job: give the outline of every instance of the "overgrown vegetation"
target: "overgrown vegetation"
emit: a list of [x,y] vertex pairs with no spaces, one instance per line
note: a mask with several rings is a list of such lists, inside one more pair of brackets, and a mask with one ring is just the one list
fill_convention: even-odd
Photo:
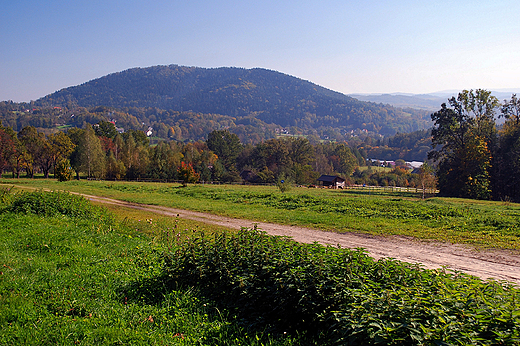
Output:
[[10,204],[6,207],[5,211],[9,212],[18,213],[33,214],[44,217],[45,216],[53,217],[59,215],[74,217],[85,219],[94,219],[103,224],[112,222],[112,216],[100,207],[93,206],[89,201],[82,197],[59,191],[46,192],[42,191],[34,192],[23,192],[17,195]]
[[244,229],[237,233],[196,231],[179,225],[180,221],[132,220],[134,210],[124,218],[111,216],[105,209],[94,207],[82,197],[61,192],[14,193],[13,189],[2,189],[0,211],[0,345],[55,345],[59,344],[102,345],[165,345],[274,345],[415,344],[420,345],[469,344],[479,345],[516,344],[520,343],[520,291],[511,285],[438,270],[434,271],[389,259],[374,261],[360,249],[353,250],[310,244],[299,244],[287,238],[269,236],[255,229]]
[[248,325],[262,329],[269,328],[274,334],[307,332],[309,338],[317,338],[319,344],[349,344],[356,345],[385,344],[389,345],[418,344],[424,345],[455,344],[487,345],[494,344],[516,344],[520,342],[520,292],[513,287],[495,282],[486,282],[461,274],[446,273],[442,270],[432,271],[390,259],[375,261],[360,250],[341,249],[313,244],[300,244],[285,238],[269,236],[259,231],[245,229],[236,235],[222,234],[209,239],[202,234],[192,236],[166,255],[165,271],[159,280],[166,282],[169,287],[197,287],[205,297],[209,298],[222,308],[229,309]]
[[160,255],[168,249],[166,231],[148,235],[142,231],[152,227],[151,220],[117,222],[103,209],[92,206],[82,197],[56,192],[15,193],[4,190],[0,208],[0,345],[246,345],[297,345],[297,340],[290,336],[273,336],[263,332],[253,333],[237,323],[227,312],[217,310],[214,304],[200,296],[195,288],[186,288],[181,290],[155,291],[160,302],[145,302],[133,293],[140,284],[161,275],[163,261]]
[[372,189],[360,190],[339,190],[304,188],[294,188],[282,194],[275,186],[211,185],[198,185],[181,188],[179,184],[143,183],[88,181],[73,181],[61,183],[51,180],[16,180],[6,179],[5,182],[22,186],[33,186],[38,188],[63,189],[76,192],[119,199],[137,203],[160,205],[223,215],[261,222],[271,222],[309,227],[338,232],[357,232],[384,235],[402,235],[422,239],[456,243],[463,243],[486,248],[520,249],[520,205],[508,202],[476,201],[460,199],[436,198],[422,199],[422,193],[406,192],[384,192]]

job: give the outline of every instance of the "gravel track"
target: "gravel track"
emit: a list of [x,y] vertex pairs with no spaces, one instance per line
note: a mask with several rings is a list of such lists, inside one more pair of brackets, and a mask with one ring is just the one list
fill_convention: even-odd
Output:
[[93,201],[147,211],[167,216],[183,218],[226,227],[232,229],[240,229],[244,227],[252,227],[256,224],[258,228],[272,235],[288,236],[299,242],[308,243],[318,242],[325,245],[339,245],[345,248],[364,248],[370,256],[376,259],[387,257],[410,263],[419,263],[425,268],[431,269],[445,267],[450,270],[462,272],[485,279],[505,280],[520,286],[520,252],[504,250],[477,250],[469,246],[418,240],[406,237],[396,236],[385,237],[354,233],[336,233],[295,226],[291,226],[225,217],[211,214],[159,206],[138,204],[108,198],[86,195],[82,195]]

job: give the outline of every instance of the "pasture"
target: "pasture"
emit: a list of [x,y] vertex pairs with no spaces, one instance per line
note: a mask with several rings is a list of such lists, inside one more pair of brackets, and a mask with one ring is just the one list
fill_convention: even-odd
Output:
[[[93,205],[82,197],[58,192],[17,192],[2,188],[0,196],[0,262],[0,345],[261,345],[416,344],[427,345],[450,344],[517,344],[520,340],[520,292],[513,286],[440,270],[425,270],[418,266],[389,259],[374,261],[361,250],[340,249],[313,244],[300,244],[283,237],[272,237],[253,229],[231,232],[181,220],[161,217],[151,218],[139,211],[114,208],[110,211]],[[128,189],[136,189],[138,184],[122,184]],[[195,194],[201,191],[189,188],[180,190]],[[148,191],[162,186],[146,185]]]
[[130,182],[83,181],[58,182],[54,180],[34,179],[2,179],[4,185],[39,189],[62,190],[113,198],[131,202],[179,208],[257,221],[303,226],[337,232],[354,232],[381,235],[400,235],[419,239],[471,245],[480,248],[490,248],[520,250],[520,205],[507,202],[481,201],[450,198],[435,198],[421,199],[421,193],[377,190],[336,190],[299,187],[283,193],[273,186],[219,185],[193,185],[183,188],[178,184]]

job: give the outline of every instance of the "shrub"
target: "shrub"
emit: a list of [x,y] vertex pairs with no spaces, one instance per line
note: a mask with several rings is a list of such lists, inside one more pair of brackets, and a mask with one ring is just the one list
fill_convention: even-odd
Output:
[[200,174],[195,172],[195,171],[191,163],[186,164],[183,160],[180,166],[177,171],[178,177],[182,182],[183,186],[187,186],[188,183],[194,183],[198,181],[200,177]]
[[211,240],[201,234],[180,243],[174,251],[165,255],[165,266],[163,279],[169,287],[195,286],[206,296],[238,316],[249,326],[277,333],[290,332],[299,334],[311,331],[311,337],[321,339],[323,344],[492,344],[520,342],[520,295],[517,289],[494,282],[483,282],[474,277],[437,270],[426,270],[416,265],[399,262],[391,259],[373,260],[360,249],[354,250],[323,246],[318,244],[301,244],[284,237],[273,237],[256,230],[243,230],[237,234],[222,234]]
[[11,193],[12,187],[10,188],[4,187],[0,187],[0,204],[3,205],[7,205],[11,203],[14,197],[14,194]]
[[62,182],[63,181],[68,181],[72,179],[73,173],[73,169],[72,169],[70,161],[68,159],[64,159],[59,161],[56,165],[55,170],[55,175],[58,180],[58,181]]
[[276,185],[280,191],[280,192],[284,193],[290,191],[291,187],[292,187],[292,183],[289,181],[287,179],[284,174],[277,179]]
[[112,220],[112,216],[103,208],[92,205],[87,199],[81,196],[75,195],[65,192],[54,191],[52,192],[37,191],[33,192],[25,192],[15,195],[11,203],[7,207],[7,211],[18,213],[30,213],[42,216],[54,216],[63,215],[88,219],[94,219],[100,222]]

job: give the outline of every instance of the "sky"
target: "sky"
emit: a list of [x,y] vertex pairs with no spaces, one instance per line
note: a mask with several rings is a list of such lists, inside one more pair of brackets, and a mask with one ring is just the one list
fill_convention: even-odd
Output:
[[520,0],[473,1],[373,0],[340,0],[336,1],[278,0],[189,0],[0,0],[0,100],[20,102],[35,100],[58,90],[130,68],[172,64],[202,67],[221,67],[266,68],[301,78],[342,93],[427,93],[448,90],[478,89],[496,90],[520,88]]

